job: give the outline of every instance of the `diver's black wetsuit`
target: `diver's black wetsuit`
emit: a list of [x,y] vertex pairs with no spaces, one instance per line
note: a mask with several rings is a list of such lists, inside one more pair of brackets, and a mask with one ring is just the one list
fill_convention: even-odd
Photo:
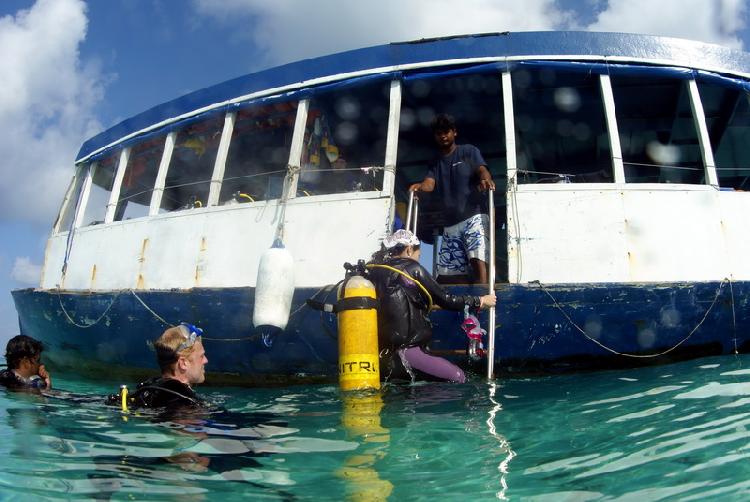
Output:
[[138,407],[156,408],[191,407],[203,407],[204,404],[190,386],[172,378],[155,377],[139,384],[136,390],[131,394],[133,406]]
[[[432,326],[428,316],[428,301],[423,291],[415,282],[394,271],[379,267],[370,268],[370,276],[376,288],[377,297],[379,301],[378,319],[379,346],[381,350],[381,376],[404,377],[405,373],[399,351],[413,347],[418,347],[424,350],[432,337]],[[420,283],[429,293],[434,303],[447,310],[461,311],[467,305],[474,308],[480,308],[480,297],[467,295],[454,295],[447,293],[421,265],[412,258],[387,258],[383,264],[403,271]],[[426,373],[446,378],[428,369]],[[460,373],[456,381],[462,381],[463,373],[457,368]]]
[[0,372],[0,384],[7,388],[16,390],[25,389],[46,389],[46,381],[37,376],[27,379],[25,379],[19,376],[11,369],[5,369]]
[[[141,408],[163,409],[169,411],[196,409],[203,409],[206,405],[197,395],[190,386],[175,379],[158,376],[138,384],[137,388],[128,397],[128,407]],[[120,405],[120,394],[112,394],[107,400],[107,404],[114,405]]]

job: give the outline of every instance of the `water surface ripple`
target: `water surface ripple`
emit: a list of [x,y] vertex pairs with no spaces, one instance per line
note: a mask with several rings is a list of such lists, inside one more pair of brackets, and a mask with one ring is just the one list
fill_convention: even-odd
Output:
[[387,387],[379,394],[342,395],[335,385],[316,385],[269,389],[252,389],[202,386],[199,390],[223,410],[203,416],[166,418],[154,413],[125,413],[83,396],[102,396],[115,390],[120,382],[93,382],[56,374],[55,386],[70,392],[43,397],[0,391],[0,500],[223,500],[515,500],[542,501],[747,500],[750,496],[750,355],[709,358],[660,367],[533,378],[500,379],[490,385],[478,375],[465,385],[429,383]]

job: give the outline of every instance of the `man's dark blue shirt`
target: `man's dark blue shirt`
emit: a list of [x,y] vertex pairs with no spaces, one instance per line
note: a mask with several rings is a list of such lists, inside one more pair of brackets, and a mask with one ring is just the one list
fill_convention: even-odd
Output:
[[470,144],[458,145],[451,154],[437,158],[430,167],[425,178],[433,178],[436,183],[435,192],[442,205],[446,219],[446,226],[454,225],[474,215],[488,212],[486,201],[477,188],[479,181],[478,170],[480,166],[487,165],[478,148]]

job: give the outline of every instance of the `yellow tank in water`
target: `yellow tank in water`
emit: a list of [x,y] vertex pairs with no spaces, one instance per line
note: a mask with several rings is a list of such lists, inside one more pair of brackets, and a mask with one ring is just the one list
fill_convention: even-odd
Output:
[[[352,309],[342,310],[338,312],[339,366],[339,376],[340,388],[345,391],[351,390],[380,389],[379,356],[377,325],[377,312],[374,307],[369,309]],[[339,300],[359,297],[376,299],[375,286],[368,280],[361,276],[352,276],[345,284],[345,289],[339,293]]]

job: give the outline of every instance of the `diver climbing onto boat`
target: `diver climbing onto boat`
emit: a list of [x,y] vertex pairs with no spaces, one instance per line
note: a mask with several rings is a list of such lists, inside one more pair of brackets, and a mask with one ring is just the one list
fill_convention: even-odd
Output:
[[120,394],[109,395],[108,404],[120,405],[125,409],[129,407],[138,408],[165,408],[171,411],[180,409],[201,408],[207,406],[195,392],[192,386],[205,381],[205,364],[208,362],[201,338],[203,333],[201,329],[188,323],[184,323],[169,328],[153,343],[157,356],[157,361],[162,372],[159,377],[155,377],[140,383],[132,394],[128,395],[125,387]]
[[385,238],[380,251],[376,252],[367,266],[370,271],[370,278],[375,285],[379,301],[378,316],[378,331],[381,360],[381,374],[385,379],[423,376],[462,383],[466,380],[463,370],[447,360],[429,353],[427,346],[432,337],[432,328],[428,315],[433,303],[447,310],[462,311],[466,305],[476,310],[495,306],[496,298],[494,294],[478,296],[448,294],[418,261],[420,253],[420,241],[411,231],[402,229]]

